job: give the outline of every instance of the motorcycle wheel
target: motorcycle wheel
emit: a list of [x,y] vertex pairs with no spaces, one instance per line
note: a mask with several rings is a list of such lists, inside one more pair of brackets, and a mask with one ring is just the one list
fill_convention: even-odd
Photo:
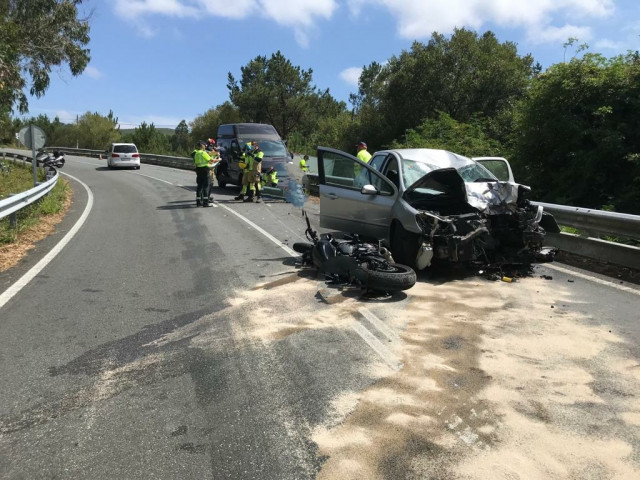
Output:
[[313,248],[313,244],[304,242],[297,242],[293,244],[293,250],[299,253],[303,254],[309,251]]
[[[380,270],[371,269],[367,263],[362,263],[360,267],[364,275],[354,275],[361,283],[365,287],[370,290],[385,291],[390,292],[406,290],[414,286],[416,282],[416,272],[410,267],[399,264],[391,264],[389,269],[384,271]],[[360,276],[364,278],[357,278]]]

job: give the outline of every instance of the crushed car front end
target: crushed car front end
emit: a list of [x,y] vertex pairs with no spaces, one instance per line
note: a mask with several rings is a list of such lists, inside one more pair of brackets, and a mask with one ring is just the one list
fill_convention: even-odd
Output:
[[446,262],[459,264],[491,266],[502,264],[527,264],[552,261],[555,251],[544,247],[545,231],[542,224],[555,231],[559,230],[554,219],[543,211],[542,207],[532,205],[529,199],[530,188],[511,182],[500,182],[489,179],[473,182],[465,182],[455,169],[443,169],[433,172],[404,194],[404,200],[416,210],[415,217],[421,232],[419,236],[419,246],[416,257],[416,268],[425,268],[433,262]]

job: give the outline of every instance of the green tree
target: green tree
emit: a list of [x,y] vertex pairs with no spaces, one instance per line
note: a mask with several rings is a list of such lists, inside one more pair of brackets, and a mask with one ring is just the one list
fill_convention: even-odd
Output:
[[25,91],[27,87],[30,94],[38,97],[44,94],[49,85],[49,77],[52,67],[67,64],[73,76],[81,74],[90,60],[89,50],[85,47],[89,41],[89,25],[87,20],[78,18],[78,6],[83,0],[0,0],[0,113],[7,113],[17,105],[18,110],[23,113],[28,110],[28,103]]
[[215,138],[217,133],[218,126],[222,124],[233,123],[238,123],[242,121],[240,114],[237,108],[228,101],[224,103],[208,110],[203,114],[195,118],[190,124],[192,143],[209,138]]
[[153,123],[149,124],[142,122],[140,126],[135,128],[134,132],[132,135],[132,142],[135,143],[139,151],[145,153],[166,154],[170,153],[170,145],[169,138],[164,134],[157,130]]
[[80,148],[102,150],[107,149],[111,143],[119,141],[120,137],[120,132],[118,126],[118,119],[114,116],[112,111],[105,117],[96,112],[94,113],[88,112],[79,117],[77,127],[77,143]]
[[587,53],[581,58],[573,58],[568,62],[554,65],[534,80],[526,98],[519,106],[514,133],[514,156],[513,161],[516,177],[532,186],[538,199],[556,203],[595,208],[612,204],[616,210],[631,213],[640,213],[640,66],[640,56],[636,52],[608,59],[598,54]]
[[175,130],[170,140],[172,149],[174,153],[179,153],[186,154],[190,146],[190,140],[189,129],[187,124],[185,120],[182,120],[178,125]]
[[287,138],[292,131],[309,131],[310,121],[317,114],[326,109],[340,111],[340,104],[333,99],[327,90],[319,93],[312,84],[312,69],[305,70],[295,66],[278,51],[269,58],[262,56],[257,57],[241,68],[242,76],[239,82],[229,72],[227,86],[230,93],[230,99],[239,110],[242,117],[247,121],[272,124],[283,138]]
[[519,56],[515,44],[511,42],[500,43],[492,32],[488,31],[481,35],[465,29],[456,29],[449,39],[435,32],[426,45],[415,41],[410,51],[404,51],[398,56],[394,56],[384,65],[373,63],[364,69],[359,82],[359,92],[351,100],[361,117],[362,136],[375,146],[387,145],[393,138],[400,138],[406,130],[418,126],[426,119],[437,119],[440,111],[446,113],[459,122],[467,122],[480,115],[489,118],[496,116],[524,96],[529,82],[536,70],[531,55]]
[[503,149],[499,142],[490,138],[485,134],[481,120],[473,117],[469,123],[458,122],[446,113],[440,112],[438,119],[428,119],[415,129],[408,129],[403,142],[396,141],[392,143],[392,148],[431,148],[448,150],[466,156],[498,156],[503,154]]

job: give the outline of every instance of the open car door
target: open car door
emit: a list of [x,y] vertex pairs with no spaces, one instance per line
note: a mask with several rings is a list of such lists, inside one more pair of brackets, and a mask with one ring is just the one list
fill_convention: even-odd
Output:
[[320,201],[320,227],[350,233],[357,233],[364,236],[377,239],[387,238],[391,221],[391,212],[398,195],[397,189],[392,182],[370,166],[362,162],[354,156],[344,152],[326,147],[318,147],[317,153],[318,165],[318,177]]
[[481,164],[492,173],[495,175],[498,180],[503,181],[515,182],[511,167],[508,161],[502,157],[474,157],[471,159]]

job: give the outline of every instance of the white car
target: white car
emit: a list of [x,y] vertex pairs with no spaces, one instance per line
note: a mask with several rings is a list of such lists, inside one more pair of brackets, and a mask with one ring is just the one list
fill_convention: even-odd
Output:
[[136,145],[132,143],[113,143],[107,153],[107,164],[109,168],[124,167],[140,169],[140,156]]

